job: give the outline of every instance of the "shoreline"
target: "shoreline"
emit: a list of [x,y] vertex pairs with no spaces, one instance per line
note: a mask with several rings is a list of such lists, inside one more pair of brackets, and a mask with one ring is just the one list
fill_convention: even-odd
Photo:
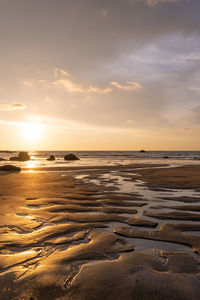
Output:
[[33,167],[35,168],[27,167],[22,167],[22,171],[45,171],[43,172],[47,171],[51,172],[52,171],[60,172],[65,171],[88,170],[104,170],[113,171],[111,170],[125,169],[123,168],[129,169],[148,168],[161,167],[170,166],[167,164],[155,164],[149,163],[151,164],[139,163],[135,163],[131,164],[128,164],[124,165],[118,164],[120,165],[103,165],[89,166],[91,165],[85,166],[75,166],[55,167]]

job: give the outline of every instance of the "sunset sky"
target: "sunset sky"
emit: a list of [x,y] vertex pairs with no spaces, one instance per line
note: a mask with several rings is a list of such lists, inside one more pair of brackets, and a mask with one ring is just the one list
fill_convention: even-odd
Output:
[[141,149],[154,150],[200,150],[200,0],[0,0],[0,150],[10,149],[25,150],[137,150]]

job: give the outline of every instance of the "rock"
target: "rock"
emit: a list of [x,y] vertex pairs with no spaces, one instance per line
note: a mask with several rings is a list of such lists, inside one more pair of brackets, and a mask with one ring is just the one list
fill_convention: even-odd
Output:
[[71,153],[70,154],[66,154],[64,157],[64,160],[79,160],[78,156],[77,158],[75,154]]
[[162,157],[165,159],[166,159],[170,158],[167,156]]
[[55,160],[55,156],[54,155],[50,155],[50,157],[46,159],[49,161],[54,161]]
[[26,161],[30,160],[30,157],[27,152],[20,152],[18,155],[19,161]]
[[2,158],[0,158],[0,161],[6,161],[6,159]]
[[0,169],[0,171],[9,172],[19,172],[22,170],[20,169],[22,168],[11,165],[4,165],[6,166],[1,166]]
[[19,161],[19,158],[17,157],[10,157],[9,160],[12,161]]
[[144,150],[140,150],[140,153],[145,153],[147,151]]
[[30,157],[27,152],[19,152],[18,156],[16,157],[10,157],[10,159],[8,160],[13,161],[26,161],[30,160]]

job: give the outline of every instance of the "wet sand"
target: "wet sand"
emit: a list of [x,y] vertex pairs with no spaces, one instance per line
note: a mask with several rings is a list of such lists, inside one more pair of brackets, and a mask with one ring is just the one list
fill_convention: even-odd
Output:
[[139,173],[141,174],[144,181],[152,188],[160,187],[167,188],[179,188],[183,189],[186,188],[186,189],[190,188],[195,189],[200,191],[200,167],[199,165],[195,165],[191,166],[192,165],[188,166],[185,166],[173,168],[167,168],[149,169],[143,170]]
[[0,202],[1,206],[0,221],[0,284],[1,290],[0,299],[75,299],[79,300],[94,299],[137,299],[151,299],[155,300],[168,299],[199,299],[200,287],[200,166],[193,166],[174,168],[163,168],[151,165],[130,165],[123,166],[58,169],[56,173],[43,168],[41,172],[23,172],[16,174],[5,174],[0,176]]

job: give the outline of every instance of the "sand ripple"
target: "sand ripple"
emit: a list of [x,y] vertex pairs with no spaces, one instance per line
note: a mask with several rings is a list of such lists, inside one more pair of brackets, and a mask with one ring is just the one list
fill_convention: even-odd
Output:
[[[164,188],[154,185],[153,192],[142,183],[141,176],[137,181],[136,170],[124,167],[114,171],[109,169],[89,170],[80,176],[75,176],[78,172],[72,172],[65,176],[49,173],[23,173],[16,175],[11,175],[1,178],[2,189],[1,194],[0,252],[1,299],[134,299],[198,299],[200,290],[200,239],[198,235],[200,228],[200,199],[194,190],[188,198],[182,194],[180,189],[175,192],[175,186]],[[152,247],[147,241],[152,241]]]

